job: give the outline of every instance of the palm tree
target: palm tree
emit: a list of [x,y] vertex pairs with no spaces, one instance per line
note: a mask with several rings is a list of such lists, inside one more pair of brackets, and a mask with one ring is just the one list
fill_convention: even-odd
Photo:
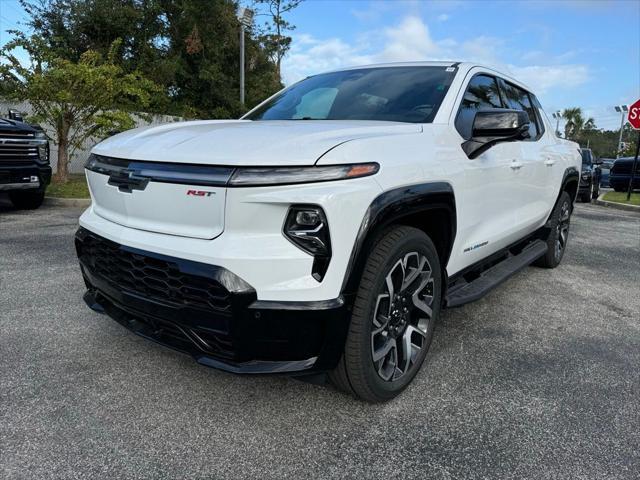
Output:
[[589,117],[584,124],[583,129],[584,130],[594,130],[597,128],[594,120],[593,117]]
[[[575,107],[566,109],[562,113],[562,117],[567,121],[564,128],[565,132],[565,138],[569,139],[573,139],[577,138],[582,129],[585,127],[585,121],[580,107]],[[593,119],[589,118],[592,122],[593,124]]]
[[567,121],[565,125],[565,138],[569,138],[574,140],[578,139],[583,131],[596,129],[595,120],[591,116],[585,121],[581,107],[574,107],[563,110],[562,117]]

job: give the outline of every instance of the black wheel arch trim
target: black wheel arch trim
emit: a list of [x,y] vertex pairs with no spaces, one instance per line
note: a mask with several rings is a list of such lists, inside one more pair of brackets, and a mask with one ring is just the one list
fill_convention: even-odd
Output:
[[576,192],[573,198],[571,198],[572,205],[576,201],[579,194],[580,175],[580,171],[574,167],[569,167],[565,169],[565,170],[561,184],[557,194],[557,197],[547,219],[547,220],[543,228],[547,228],[552,215],[558,203],[563,192],[565,192],[568,184],[574,182],[576,183]]
[[[574,181],[578,182],[579,187],[580,176],[580,172],[574,167],[568,167],[564,172],[560,190],[559,190],[557,198],[556,203],[563,191],[564,191],[567,184]],[[576,197],[571,200],[575,201]],[[555,203],[554,206],[555,208]]]
[[342,284],[341,294],[349,296],[357,291],[357,283],[366,259],[363,254],[367,243],[372,242],[375,237],[387,227],[401,219],[417,213],[438,210],[446,211],[450,219],[450,238],[445,257],[441,259],[441,267],[446,273],[446,266],[451,253],[457,230],[455,197],[453,187],[447,182],[431,182],[419,184],[408,185],[383,192],[372,201],[365,214],[354,243]]

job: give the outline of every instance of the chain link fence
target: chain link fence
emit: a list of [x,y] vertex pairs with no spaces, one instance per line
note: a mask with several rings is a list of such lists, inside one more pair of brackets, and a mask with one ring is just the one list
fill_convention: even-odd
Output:
[[[82,173],[84,165],[89,155],[91,148],[101,140],[98,138],[88,138],[81,147],[71,152],[70,158],[69,169],[70,173]],[[33,114],[33,109],[28,102],[13,102],[0,99],[0,117],[7,117],[9,109],[14,109],[19,111],[26,117]],[[140,126],[157,125],[174,122],[181,121],[183,118],[167,115],[153,115],[149,122],[140,118],[136,118],[136,126]],[[54,174],[57,170],[57,146],[54,142],[55,136],[53,127],[48,124],[40,124],[52,141],[50,142],[51,150],[50,156],[51,160],[51,164]]]

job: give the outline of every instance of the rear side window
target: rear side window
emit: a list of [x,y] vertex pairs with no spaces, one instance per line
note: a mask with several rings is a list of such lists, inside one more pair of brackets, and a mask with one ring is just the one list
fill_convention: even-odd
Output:
[[536,140],[541,132],[539,126],[539,121],[536,110],[533,105],[528,92],[514,85],[503,81],[502,84],[502,90],[508,108],[516,110],[525,111],[528,113],[530,121],[529,134],[530,132],[530,140]]
[[500,108],[504,108],[496,78],[488,75],[477,75],[471,79],[466,89],[455,123],[456,128],[462,137],[466,139],[470,139],[472,135],[472,124],[476,112],[482,110]]
[[545,118],[546,120],[546,125],[553,128],[553,124],[552,124],[542,106],[536,96],[530,93],[530,97],[533,103],[533,104],[537,111],[539,123],[538,127],[540,136],[546,130],[545,125]]

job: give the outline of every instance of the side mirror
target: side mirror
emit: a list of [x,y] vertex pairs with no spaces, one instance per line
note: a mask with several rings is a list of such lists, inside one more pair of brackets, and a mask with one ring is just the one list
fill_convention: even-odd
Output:
[[9,109],[8,114],[9,119],[14,120],[20,122],[24,122],[23,116],[22,113],[17,110],[13,109]]
[[527,112],[515,110],[495,109],[477,111],[473,119],[472,135],[471,139],[465,141],[462,145],[463,150],[467,155],[471,159],[475,158],[496,144],[503,142],[515,141],[529,138],[529,130],[530,120]]

